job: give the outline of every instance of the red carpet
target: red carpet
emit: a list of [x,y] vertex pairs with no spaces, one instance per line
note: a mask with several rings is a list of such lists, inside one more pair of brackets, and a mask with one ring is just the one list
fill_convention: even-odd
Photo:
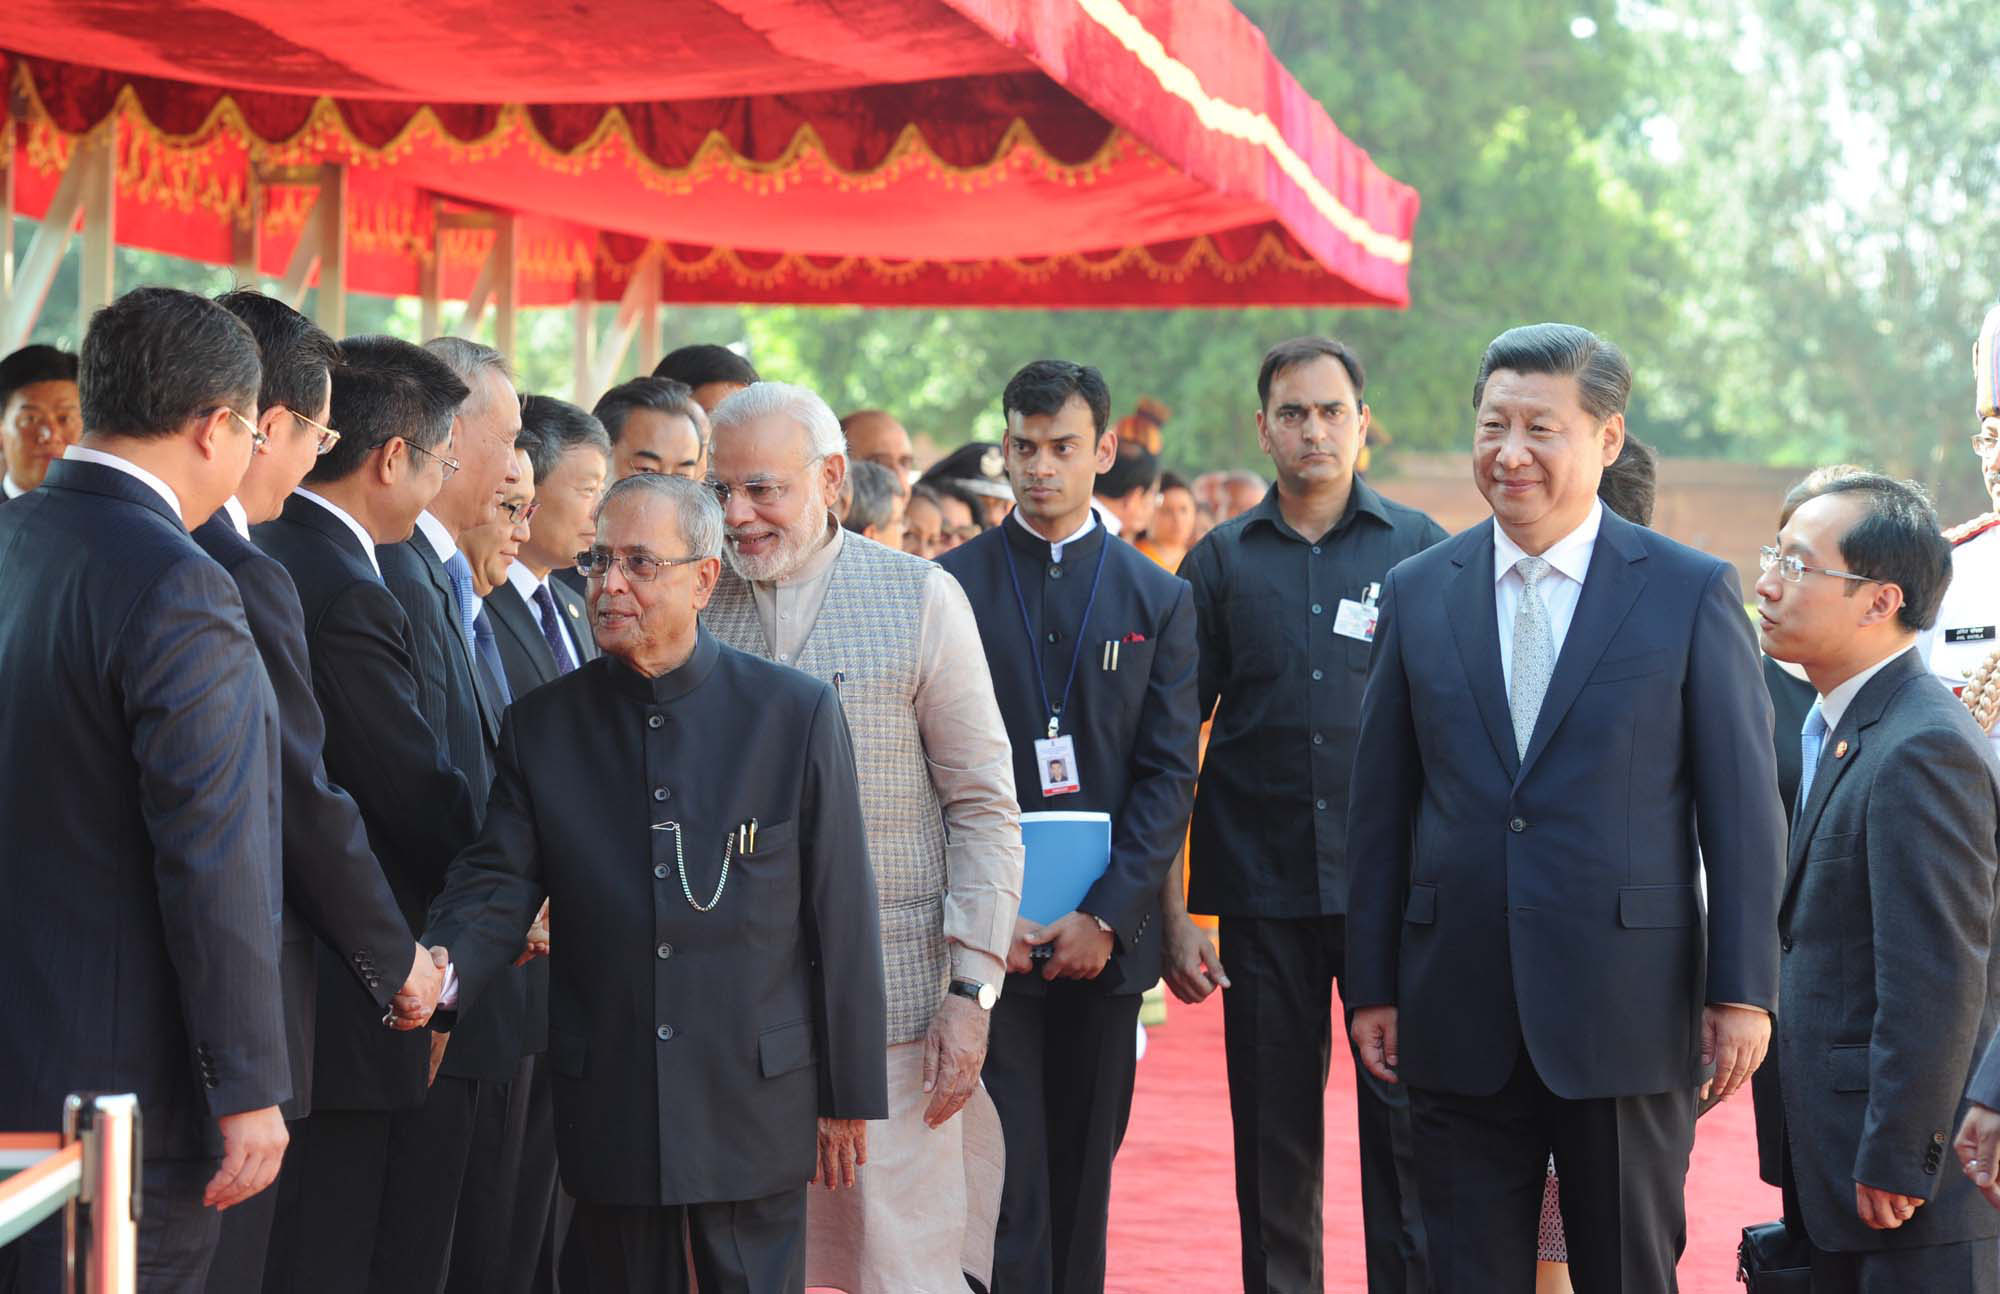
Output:
[[[1197,1008],[1170,1002],[1168,1025],[1151,1031],[1148,1052],[1139,1065],[1135,1103],[1128,1135],[1116,1164],[1110,1226],[1108,1291],[1112,1294],[1224,1294],[1241,1288],[1220,1001],[1213,997]],[[1778,1192],[1757,1180],[1752,1113],[1747,1088],[1700,1121],[1688,1184],[1689,1242],[1680,1270],[1681,1289],[1689,1294],[1723,1294],[1735,1289],[1735,1250],[1742,1225],[1778,1216]],[[1364,1290],[1352,1071],[1338,1056],[1327,1094],[1326,1286],[1329,1294]]]

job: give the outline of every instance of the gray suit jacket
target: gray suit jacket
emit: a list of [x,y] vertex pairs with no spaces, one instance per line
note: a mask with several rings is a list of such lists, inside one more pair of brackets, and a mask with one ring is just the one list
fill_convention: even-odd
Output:
[[[1816,776],[1793,824],[1786,891],[1780,911],[1781,985],[1777,1032],[1788,1139],[1805,1225],[1815,1245],[1834,1252],[1910,1248],[2000,1236],[2000,1219],[1960,1173],[1950,1149],[1969,1076],[2000,1015],[2000,961],[1990,957],[1996,936],[1995,889],[2000,866],[2000,776],[1984,734],[1912,651],[1898,657],[1864,685],[1822,747]],[[1905,1227],[1872,1231],[1855,1216],[1855,1182],[1928,1200]]]

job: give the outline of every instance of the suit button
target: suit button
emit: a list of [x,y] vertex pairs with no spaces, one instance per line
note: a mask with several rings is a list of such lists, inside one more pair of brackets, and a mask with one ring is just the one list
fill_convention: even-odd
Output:
[[1052,564],[1048,569],[1048,574],[1051,579],[1059,579],[1063,578],[1064,572],[1063,567],[1059,564]]
[[671,944],[662,942],[656,949],[657,957],[663,960],[670,958],[673,952]]
[[1327,806],[1327,801],[1323,798],[1315,799],[1315,809],[1319,811],[1324,811]]
[[663,726],[663,717],[658,714],[650,714],[647,719],[647,724],[649,728],[657,730]]
[[1313,681],[1321,681],[1323,678],[1323,672],[1319,669],[1314,669],[1311,673],[1311,677]]
[[1324,744],[1324,739],[1322,734],[1315,732],[1312,736],[1311,741],[1314,746],[1320,746]]
[[366,960],[366,954],[362,952],[356,952],[353,956],[353,961],[358,965],[364,964]]
[[1793,950],[1793,940],[1789,937],[1783,937],[1781,940],[1781,951],[1787,953]]
[[665,786],[655,787],[652,792],[652,798],[657,802],[663,802],[668,799],[671,793]]
[[[1945,1144],[1946,1138],[1944,1132],[1935,1132],[1932,1139],[1934,1146],[1941,1147]],[[1931,1153],[1936,1154],[1935,1150]]]
[[1060,634],[1052,630],[1046,634],[1046,641],[1051,644],[1057,644],[1060,640]]
[[1508,823],[1510,831],[1517,833],[1524,832],[1528,825],[1524,819],[1520,817],[1515,817]]
[[658,879],[666,879],[669,873],[669,869],[663,864],[654,866],[653,875]]
[[662,1024],[656,1030],[656,1036],[661,1041],[670,1041],[674,1036],[674,1031],[671,1026]]
[[1322,614],[1322,605],[1319,603],[1313,603],[1310,608],[1312,614],[1317,615]]

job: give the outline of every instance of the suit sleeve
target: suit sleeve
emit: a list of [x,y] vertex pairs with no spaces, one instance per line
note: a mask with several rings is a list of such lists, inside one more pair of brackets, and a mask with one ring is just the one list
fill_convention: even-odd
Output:
[[479,812],[466,778],[446,761],[439,741],[418,707],[414,667],[403,636],[404,613],[386,589],[369,582],[356,582],[330,604],[319,623],[311,664],[328,719],[325,766],[389,843],[382,853],[395,855],[392,866],[416,868],[405,884],[426,896],[442,887],[446,865],[476,834]]
[[[449,864],[442,893],[432,902],[423,944],[446,947],[460,986],[455,1011],[460,1017],[521,953],[524,936],[546,894],[532,806],[521,762],[515,716],[511,711],[503,720],[494,779],[483,826],[477,838]],[[449,1029],[453,1017],[441,1011],[437,1027]]]
[[1986,1049],[1966,1093],[1968,1100],[1992,1110],[2000,1110],[2000,1032],[1996,1032]]
[[238,590],[223,569],[205,557],[180,562],[163,574],[134,609],[124,632],[119,675],[140,782],[141,807],[154,848],[154,870],[167,948],[177,976],[190,1043],[214,1064],[207,1102],[216,1117],[277,1105],[289,1097],[291,1085],[279,988],[280,896],[273,887],[280,824],[274,819],[275,715],[260,660],[243,618]]
[[1122,948],[1133,948],[1141,938],[1141,921],[1152,912],[1166,876],[1182,846],[1191,813],[1197,768],[1200,720],[1196,710],[1198,658],[1195,615],[1191,592],[1183,581],[1159,635],[1130,757],[1132,776],[1123,801],[1113,816],[1112,854],[1106,872],[1090,888],[1077,909],[1111,924]]
[[1410,882],[1414,830],[1423,791],[1423,772],[1402,645],[1402,627],[1397,613],[1398,577],[1394,569],[1385,577],[1375,644],[1364,689],[1350,793],[1346,852],[1349,880],[1345,998],[1350,1009],[1397,1003],[1402,913]]
[[861,813],[857,775],[847,725],[830,688],[816,706],[808,739],[798,836],[801,867],[801,916],[814,966],[814,1019],[819,1055],[819,1114],[826,1119],[880,1119],[888,1117],[886,1064],[887,1015],[876,887]]
[[1880,1189],[1930,1199],[1941,1184],[1939,1176],[1924,1169],[1939,1133],[1947,1142],[1956,1131],[1961,1078],[1972,1067],[1982,1017],[1996,877],[1996,807],[1984,755],[1958,733],[1935,727],[1910,735],[1889,754],[1869,793],[1864,850],[1872,928],[1876,1007],[1870,1036],[1867,1106],[1853,1172],[1855,1180]]
[[1216,602],[1217,591],[1223,586],[1216,545],[1205,538],[1183,560],[1178,573],[1189,584],[1195,616],[1198,660],[1197,683],[1197,712],[1200,722],[1207,722],[1212,716],[1219,697],[1222,680],[1228,676],[1229,666],[1226,635]]
[[378,1006],[386,1006],[400,985],[382,976],[370,989],[359,967],[369,962],[390,970],[403,964],[415,945],[369,842],[358,808],[348,795],[327,783],[322,756],[325,723],[311,686],[303,619],[295,588],[282,566],[267,557],[241,561],[233,572],[277,699],[282,746],[284,897],[350,969]]
[[1687,667],[1683,720],[1708,897],[1708,964],[1705,1002],[1776,1008],[1778,991],[1778,911],[1784,880],[1786,821],[1777,789],[1771,705],[1734,569],[1718,562],[1697,607]]

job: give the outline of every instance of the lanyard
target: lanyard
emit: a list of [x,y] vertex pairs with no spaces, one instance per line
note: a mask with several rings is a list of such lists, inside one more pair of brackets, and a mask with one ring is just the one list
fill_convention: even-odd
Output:
[[1001,545],[1017,602],[1044,704],[1049,710],[1048,737],[1053,740],[1058,734],[1061,714],[1067,705],[1081,653],[1085,633],[1094,607],[1110,537],[1107,533],[1101,546],[1083,617],[1078,626],[1075,644],[1060,704],[1052,704],[1049,698],[1040,645],[1036,641],[1008,539],[1003,534]]

